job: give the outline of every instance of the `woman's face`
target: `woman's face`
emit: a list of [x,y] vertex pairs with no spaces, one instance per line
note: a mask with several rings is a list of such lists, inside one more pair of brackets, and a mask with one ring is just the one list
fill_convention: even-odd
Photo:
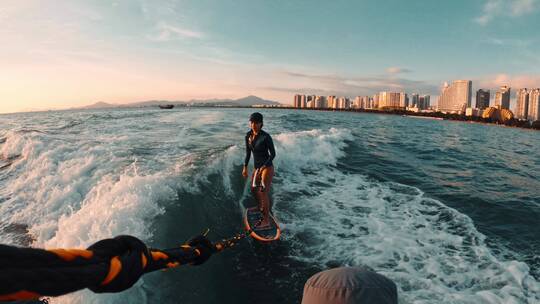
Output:
[[251,121],[249,122],[250,124],[250,128],[251,128],[253,132],[257,133],[261,130],[262,126],[262,123],[261,122],[257,122]]

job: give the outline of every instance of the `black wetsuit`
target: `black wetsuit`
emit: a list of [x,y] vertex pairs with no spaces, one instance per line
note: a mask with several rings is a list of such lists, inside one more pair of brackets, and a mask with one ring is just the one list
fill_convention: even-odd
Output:
[[267,133],[262,130],[260,130],[250,145],[249,139],[252,134],[252,129],[246,135],[245,139],[246,147],[245,166],[247,166],[250,160],[251,152],[253,152],[254,158],[254,166],[256,169],[262,167],[262,166],[269,167],[273,165],[272,162],[275,156],[275,150],[273,142],[271,136]]

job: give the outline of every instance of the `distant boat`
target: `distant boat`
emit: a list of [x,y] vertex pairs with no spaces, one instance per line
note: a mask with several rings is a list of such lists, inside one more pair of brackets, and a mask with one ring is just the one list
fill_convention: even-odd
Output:
[[159,105],[159,108],[162,109],[170,109],[174,108],[174,105]]

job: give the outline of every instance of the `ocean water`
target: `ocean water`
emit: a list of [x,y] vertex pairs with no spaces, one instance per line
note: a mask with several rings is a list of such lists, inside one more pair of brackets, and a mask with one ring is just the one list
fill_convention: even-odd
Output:
[[[344,265],[368,265],[397,283],[400,303],[540,303],[540,132],[486,125],[372,114],[264,109],[266,131],[272,135],[276,146],[275,175],[272,193],[273,209],[283,228],[282,240],[267,246],[245,239],[237,246],[214,256],[203,266],[187,266],[146,275],[131,289],[122,293],[99,295],[84,291],[53,299],[53,303],[249,303],[300,303],[304,282],[317,271]],[[249,109],[123,109],[117,110],[66,111],[0,115],[0,243],[43,247],[85,247],[98,240],[121,234],[133,234],[155,248],[170,248],[209,228],[213,241],[241,232],[242,210],[252,199],[241,173]]]

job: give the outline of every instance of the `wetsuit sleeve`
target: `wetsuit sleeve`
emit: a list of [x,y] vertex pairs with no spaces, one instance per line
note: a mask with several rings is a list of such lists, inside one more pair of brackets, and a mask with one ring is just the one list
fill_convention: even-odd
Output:
[[273,141],[270,135],[268,135],[266,139],[267,143],[266,142],[270,154],[268,158],[263,165],[263,166],[267,166],[270,162],[271,163],[275,156],[276,155],[274,146]]
[[244,166],[248,166],[251,154],[251,149],[250,151],[248,140],[249,137],[246,134],[245,141],[245,149],[246,153],[244,162]]

